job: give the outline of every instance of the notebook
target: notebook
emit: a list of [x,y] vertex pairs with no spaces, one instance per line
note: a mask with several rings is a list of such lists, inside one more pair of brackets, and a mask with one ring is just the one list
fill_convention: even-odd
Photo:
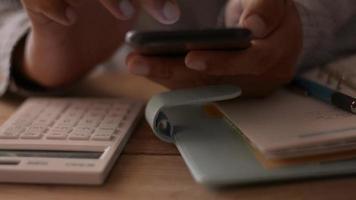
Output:
[[[164,141],[174,143],[177,147],[182,157],[195,180],[209,187],[218,187],[237,184],[242,185],[267,182],[314,178],[342,175],[356,174],[355,165],[356,161],[350,157],[337,158],[337,161],[332,157],[320,159],[320,162],[304,163],[293,161],[293,163],[272,162],[264,157],[258,157],[255,150],[248,145],[237,127],[231,126],[221,113],[214,110],[210,103],[223,100],[234,99],[240,95],[239,89],[232,86],[212,86],[203,88],[173,91],[156,95],[148,102],[145,113],[146,118],[154,133],[157,137]],[[272,98],[276,98],[280,97],[282,100],[291,95],[288,91],[281,91]],[[247,117],[253,120],[250,113],[245,113]],[[224,106],[228,107],[230,103],[225,103],[220,107]],[[247,105],[245,101],[241,101],[242,105]],[[257,99],[255,103],[261,103]],[[263,118],[263,115],[257,118]]]
[[341,87],[345,87],[344,86],[348,87],[354,91],[356,91],[356,55],[355,55],[344,58],[331,63],[319,69],[319,76],[318,78],[324,79],[324,83],[326,83],[330,85],[333,82],[341,85]]
[[238,99],[231,102],[219,104],[219,108],[226,116],[229,121],[242,132],[244,137],[249,141],[251,145],[263,154],[267,159],[282,159],[344,151],[347,150],[356,149],[356,115],[354,115],[311,97],[306,96],[284,89],[268,97],[260,99]]

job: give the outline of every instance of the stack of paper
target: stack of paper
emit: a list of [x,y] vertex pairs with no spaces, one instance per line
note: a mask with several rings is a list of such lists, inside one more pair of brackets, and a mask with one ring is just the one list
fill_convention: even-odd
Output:
[[[282,90],[266,98],[258,99],[241,99],[223,104],[219,104],[219,108],[226,116],[243,134],[251,144],[263,158],[278,160],[279,159],[295,159],[298,157],[312,156],[330,153],[349,151],[356,148],[356,115],[347,112],[315,99],[286,90]],[[356,156],[356,150],[351,154]]]

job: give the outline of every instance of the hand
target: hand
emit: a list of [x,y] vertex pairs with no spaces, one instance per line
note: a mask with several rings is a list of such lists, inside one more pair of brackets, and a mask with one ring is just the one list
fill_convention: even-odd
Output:
[[[271,2],[271,0],[230,0],[227,4],[226,8],[225,17],[225,22],[227,27],[244,27],[250,29],[255,37],[256,38],[265,38],[269,34],[273,33],[274,30],[280,27],[279,25],[286,19],[286,15],[288,11],[292,11],[294,15],[296,11],[291,9],[292,3],[290,0],[279,0]],[[290,7],[289,9],[286,7]]]
[[[138,4],[139,4],[152,16],[161,23],[166,24],[170,24],[174,23],[179,19],[180,15],[180,11],[177,4],[175,0],[95,0],[100,2],[104,7],[118,19],[123,20],[129,19],[133,17]],[[77,19],[77,14],[74,8],[79,5],[85,3],[81,0],[22,0],[23,3],[27,9],[32,13],[42,14],[42,20],[49,20],[53,21],[62,25],[68,26],[74,24]]]
[[25,0],[21,0],[31,20],[32,27],[30,32],[26,39],[25,45],[17,47],[15,56],[21,69],[29,78],[43,86],[48,87],[59,87],[68,85],[84,76],[88,72],[98,64],[106,60],[114,53],[124,40],[125,34],[132,26],[135,10],[138,3],[153,16],[159,21],[166,24],[173,23],[179,19],[180,12],[176,3],[174,0],[153,0],[131,1],[137,3],[136,6],[132,5],[130,0]]
[[192,51],[182,58],[152,57],[147,57],[134,53],[127,58],[127,62],[129,69],[132,73],[145,76],[152,80],[171,88],[191,87],[212,84],[235,84],[241,87],[244,95],[257,96],[268,94],[276,88],[288,82],[294,75],[297,58],[301,51],[302,37],[300,20],[295,6],[291,0],[230,0],[227,6],[226,17],[226,25],[230,27],[244,27],[250,29],[253,33],[255,37],[250,48],[246,50],[233,52],[229,51]]
[[158,21],[163,24],[172,24],[178,21],[180,14],[180,10],[177,4],[176,0],[99,0],[111,13],[119,19],[123,20],[127,19],[131,17],[135,11],[135,7],[139,4],[149,14]]

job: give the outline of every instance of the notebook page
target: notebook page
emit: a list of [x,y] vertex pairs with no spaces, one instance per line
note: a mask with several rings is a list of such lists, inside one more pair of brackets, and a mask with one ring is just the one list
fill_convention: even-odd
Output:
[[[326,148],[325,144],[331,144],[337,142],[342,142],[351,138],[356,138],[356,115],[354,115],[318,100],[308,97],[286,90],[281,90],[268,97],[260,99],[240,99],[229,102],[219,104],[219,108],[234,125],[239,128],[246,138],[260,151],[265,154],[271,154],[271,152],[284,151],[291,149],[305,148],[307,146],[317,147],[319,145]],[[313,152],[308,152],[308,154],[313,154]]]

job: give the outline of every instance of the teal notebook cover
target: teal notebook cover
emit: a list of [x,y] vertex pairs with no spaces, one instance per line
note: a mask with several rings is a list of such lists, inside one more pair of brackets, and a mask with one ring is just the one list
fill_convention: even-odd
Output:
[[186,90],[174,91],[160,94],[152,98],[148,104],[146,110],[146,118],[155,134],[164,141],[174,143],[177,147],[195,180],[210,187],[218,187],[230,185],[240,185],[313,178],[317,178],[352,174],[356,172],[356,160],[348,160],[297,165],[289,166],[281,168],[268,169],[258,161],[251,147],[246,143],[241,135],[236,128],[231,126],[224,118],[217,117],[213,117],[206,112],[205,105],[210,102],[226,100],[236,98],[241,94],[239,88],[232,86],[211,86],[213,87],[198,88],[190,90]]

